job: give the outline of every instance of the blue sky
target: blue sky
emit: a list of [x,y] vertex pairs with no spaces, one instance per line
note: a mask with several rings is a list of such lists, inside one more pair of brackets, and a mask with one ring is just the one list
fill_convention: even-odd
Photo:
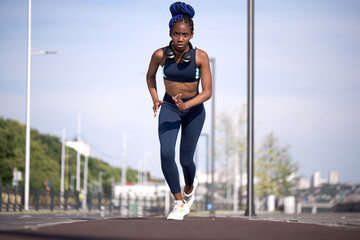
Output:
[[[68,139],[75,138],[78,112],[82,114],[82,132],[84,137],[92,146],[92,155],[103,159],[114,166],[120,166],[122,133],[126,133],[135,137],[128,140],[128,162],[135,169],[146,151],[154,153],[149,159],[149,168],[157,176],[162,176],[158,154],[157,121],[152,115],[152,104],[145,82],[145,76],[151,55],[157,48],[167,45],[170,39],[168,35],[169,7],[173,1],[119,1],[81,0],[75,1],[33,0],[32,45],[33,50],[57,50],[57,55],[40,55],[32,57],[32,103],[31,127],[45,133],[60,136],[65,127]],[[304,1],[256,0],[255,7],[255,107],[256,143],[260,144],[264,135],[273,132],[280,138],[281,144],[290,144],[292,159],[300,164],[299,173],[307,177],[317,170],[326,178],[329,170],[339,170],[341,181],[360,182],[360,150],[359,146],[360,140],[360,68],[360,2],[333,0]],[[246,1],[230,1],[187,1],[197,11],[194,18],[195,26],[194,45],[206,51],[210,57],[216,58],[216,113],[234,111],[246,103],[247,81],[247,10]],[[26,100],[27,0],[1,0],[0,5],[0,116],[25,122]],[[205,104],[208,116],[203,132],[210,132],[210,101]],[[158,81],[159,95],[164,95],[161,74],[158,70]],[[204,163],[200,162],[198,169],[204,169]],[[199,144],[200,148],[204,145],[202,138]]]

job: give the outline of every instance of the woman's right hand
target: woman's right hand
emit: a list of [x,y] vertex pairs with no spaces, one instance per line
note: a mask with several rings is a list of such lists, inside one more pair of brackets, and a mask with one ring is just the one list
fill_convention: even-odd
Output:
[[156,117],[157,112],[159,108],[163,103],[163,101],[156,101],[158,102],[154,102],[153,109],[154,113],[154,117]]

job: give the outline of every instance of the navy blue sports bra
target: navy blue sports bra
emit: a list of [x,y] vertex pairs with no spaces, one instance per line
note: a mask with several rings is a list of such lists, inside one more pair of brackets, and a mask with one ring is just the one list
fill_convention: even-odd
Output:
[[176,63],[173,59],[169,59],[167,58],[164,64],[162,67],[163,76],[165,80],[180,82],[195,82],[200,80],[200,72],[198,67],[197,67],[195,58],[196,54],[196,48],[194,48],[191,52],[192,56],[192,60],[188,63]]

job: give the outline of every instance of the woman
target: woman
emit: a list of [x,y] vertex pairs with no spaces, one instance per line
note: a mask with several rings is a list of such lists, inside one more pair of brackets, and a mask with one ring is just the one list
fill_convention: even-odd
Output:
[[[184,216],[190,212],[190,207],[194,200],[194,194],[197,184],[195,177],[196,170],[193,158],[197,142],[201,132],[205,118],[205,111],[203,103],[211,97],[212,91],[212,83],[209,63],[209,59],[205,51],[192,47],[190,41],[193,37],[194,26],[192,18],[195,13],[194,9],[188,4],[181,2],[175,2],[170,7],[172,17],[169,23],[171,41],[169,45],[155,51],[152,56],[146,78],[148,87],[153,103],[154,118],[160,106],[162,106],[159,115],[159,125],[158,130],[161,149],[161,167],[166,180],[175,199],[174,208],[167,219],[182,220]],[[181,125],[180,162],[183,170],[185,182],[184,197],[182,196],[179,179],[179,175],[175,160],[175,143]],[[159,66],[162,67],[166,92],[162,102],[159,99],[156,86],[156,73]],[[200,75],[201,81],[202,93],[199,92]]]

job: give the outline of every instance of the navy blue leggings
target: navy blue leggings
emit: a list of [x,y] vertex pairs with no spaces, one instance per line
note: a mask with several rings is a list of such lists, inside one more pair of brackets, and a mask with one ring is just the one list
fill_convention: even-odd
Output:
[[[180,163],[184,174],[185,184],[189,186],[193,185],[196,169],[193,159],[197,143],[202,130],[205,118],[205,110],[203,104],[200,104],[185,111],[180,111],[177,107],[171,96],[165,94],[159,115],[159,125],[158,129],[161,151],[161,165],[163,173],[172,193],[175,194],[181,192],[178,170],[175,161],[175,147],[178,133],[181,125],[180,159]],[[184,103],[192,98],[183,99]]]

